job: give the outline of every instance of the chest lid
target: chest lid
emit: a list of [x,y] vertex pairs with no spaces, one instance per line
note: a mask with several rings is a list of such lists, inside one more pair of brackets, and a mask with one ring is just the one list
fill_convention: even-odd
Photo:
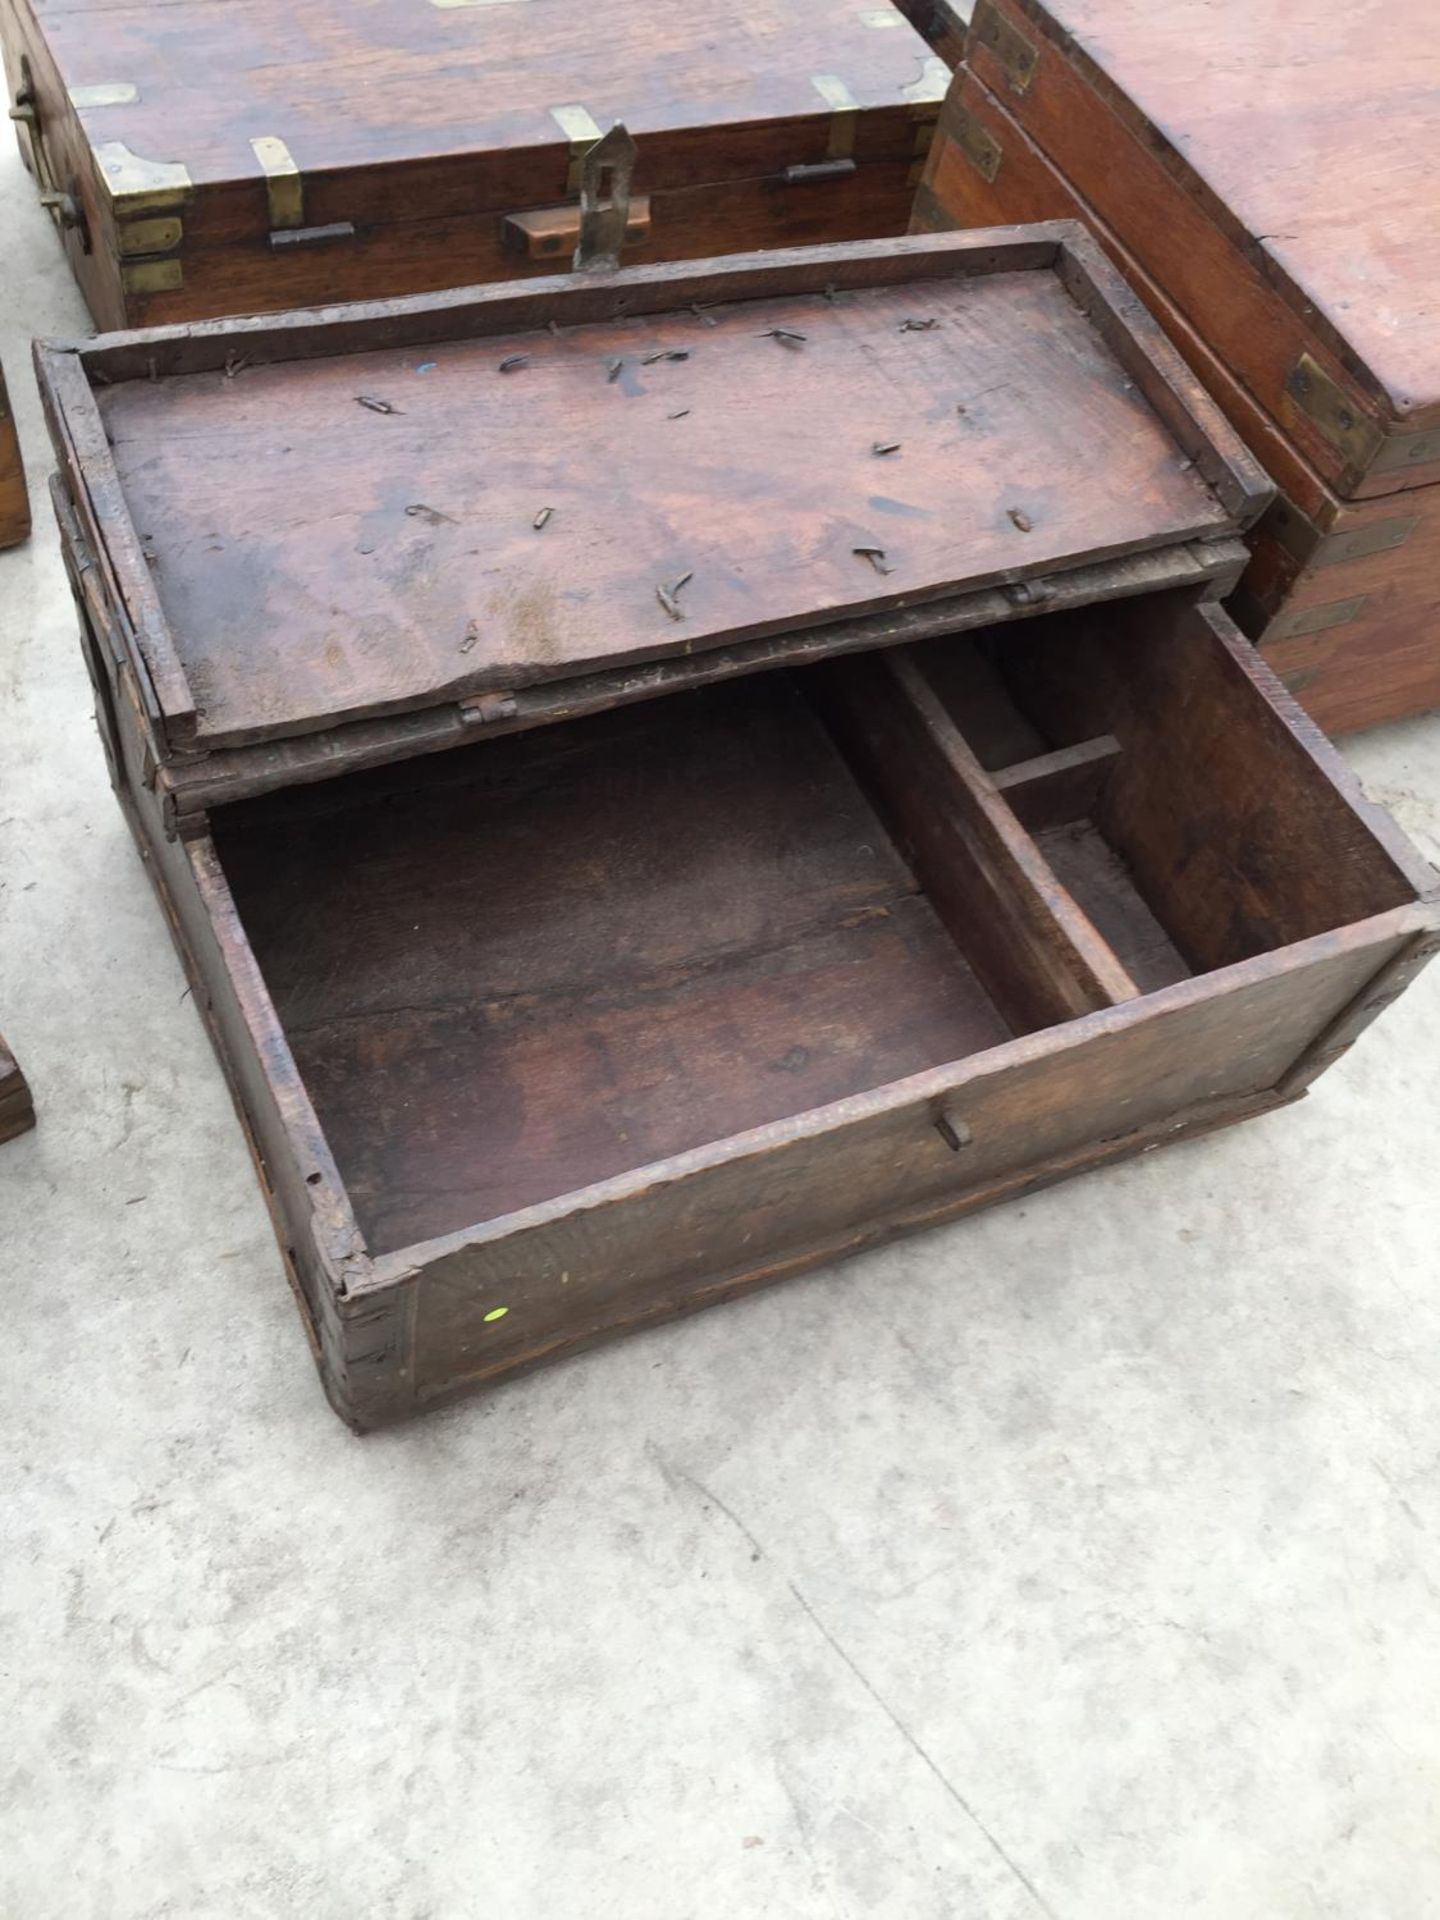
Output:
[[120,335],[36,350],[62,477],[148,697],[160,763],[322,734],[329,761],[377,718],[439,710],[489,717],[537,687],[559,698],[632,699],[646,671],[684,677],[909,636],[917,622],[938,632],[979,595],[1015,614],[1044,601],[1047,582],[1087,568],[1093,594],[1136,590],[1120,563],[1143,553],[1176,555],[1176,577],[1203,577],[1215,545],[1254,517],[1269,496],[1262,476],[1149,319],[1078,226],[1058,225],[847,244]]

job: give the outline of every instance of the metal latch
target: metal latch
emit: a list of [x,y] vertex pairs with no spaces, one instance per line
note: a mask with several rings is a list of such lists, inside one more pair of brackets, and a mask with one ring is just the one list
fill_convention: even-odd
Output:
[[45,140],[38,99],[28,56],[22,56],[20,63],[20,82],[9,110],[9,118],[26,130],[30,162],[39,192],[40,203],[49,212],[59,230],[77,233],[87,254],[91,251],[90,234],[77,190],[64,191],[57,179]]
[[615,271],[630,222],[630,190],[637,157],[637,146],[623,123],[618,122],[584,155],[580,187],[580,233],[572,264],[576,271]]
[[857,170],[857,162],[852,158],[836,158],[817,163],[793,165],[785,168],[781,177],[785,185],[817,184],[852,176]]

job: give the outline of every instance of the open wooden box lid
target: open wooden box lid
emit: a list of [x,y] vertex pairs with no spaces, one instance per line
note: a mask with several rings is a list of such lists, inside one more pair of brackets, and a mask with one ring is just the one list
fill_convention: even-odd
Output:
[[1093,598],[1217,575],[1240,560],[1233,537],[1268,500],[1268,485],[1186,369],[1080,228],[1058,224],[815,248],[124,335],[36,350],[64,486],[145,696],[160,766],[208,761],[207,779],[248,791],[420,750],[467,726],[530,723],[726,672],[1014,616],[1064,596]]

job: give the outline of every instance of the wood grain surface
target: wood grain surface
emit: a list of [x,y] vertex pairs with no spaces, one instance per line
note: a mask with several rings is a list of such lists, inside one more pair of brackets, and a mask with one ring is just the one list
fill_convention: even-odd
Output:
[[[1440,423],[1440,231],[1435,220],[1434,143],[1440,116],[1440,12],[1427,0],[1392,0],[1392,4],[1338,5],[1329,0],[1088,0],[999,0],[997,11],[1040,39],[1047,51],[1024,95],[1008,90],[1021,120],[1120,231],[1119,203],[1132,203],[1142,181],[1111,170],[1105,192],[1090,177],[1089,143],[1103,138],[1094,116],[1074,117],[1064,81],[1072,66],[1134,137],[1137,168],[1142,151],[1184,187],[1184,193],[1153,201],[1148,244],[1134,247],[1142,261],[1163,255],[1182,276],[1206,272],[1204,291],[1212,305],[1228,298],[1223,282],[1210,276],[1184,220],[1187,202],[1259,269],[1302,321],[1344,349],[1397,421],[1418,428]],[[1006,78],[978,34],[970,51],[977,73],[1006,98]],[[1179,298],[1176,282],[1162,272],[1161,280]]]

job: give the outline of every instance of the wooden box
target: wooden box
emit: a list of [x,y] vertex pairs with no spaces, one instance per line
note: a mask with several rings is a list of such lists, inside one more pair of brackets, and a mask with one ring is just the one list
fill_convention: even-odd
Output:
[[1412,0],[1378,18],[1361,7],[1193,0],[982,0],[917,201],[916,229],[1062,217],[1082,217],[1148,303],[1282,491],[1252,537],[1255,559],[1233,608],[1272,663],[1321,725],[1343,732],[1440,705],[1440,260],[1435,240],[1434,103],[1440,83],[1440,12]]
[[364,1429],[608,1335],[719,1300],[874,1240],[1295,1099],[1436,946],[1434,880],[1214,605],[1245,561],[1236,533],[1267,501],[1257,470],[1145,312],[1077,226],[814,249],[121,337],[37,352],[60,467],[55,496],[113,772],[236,1093],[333,1404]]
[[0,550],[21,543],[28,537],[31,527],[31,518],[27,485],[20,446],[3,373],[0,368]]
[[584,158],[613,124],[623,121],[638,144],[625,239],[627,260],[662,261],[756,248],[902,233],[949,71],[889,0],[711,0],[704,6],[655,5],[655,0],[508,0],[323,0],[301,11],[278,0],[189,0],[185,6],[114,6],[110,0],[0,0],[0,31],[23,149],[99,326],[126,327],[432,290],[570,269],[578,238]]
[[0,1035],[0,1145],[33,1128],[35,1121],[31,1093],[23,1072]]

